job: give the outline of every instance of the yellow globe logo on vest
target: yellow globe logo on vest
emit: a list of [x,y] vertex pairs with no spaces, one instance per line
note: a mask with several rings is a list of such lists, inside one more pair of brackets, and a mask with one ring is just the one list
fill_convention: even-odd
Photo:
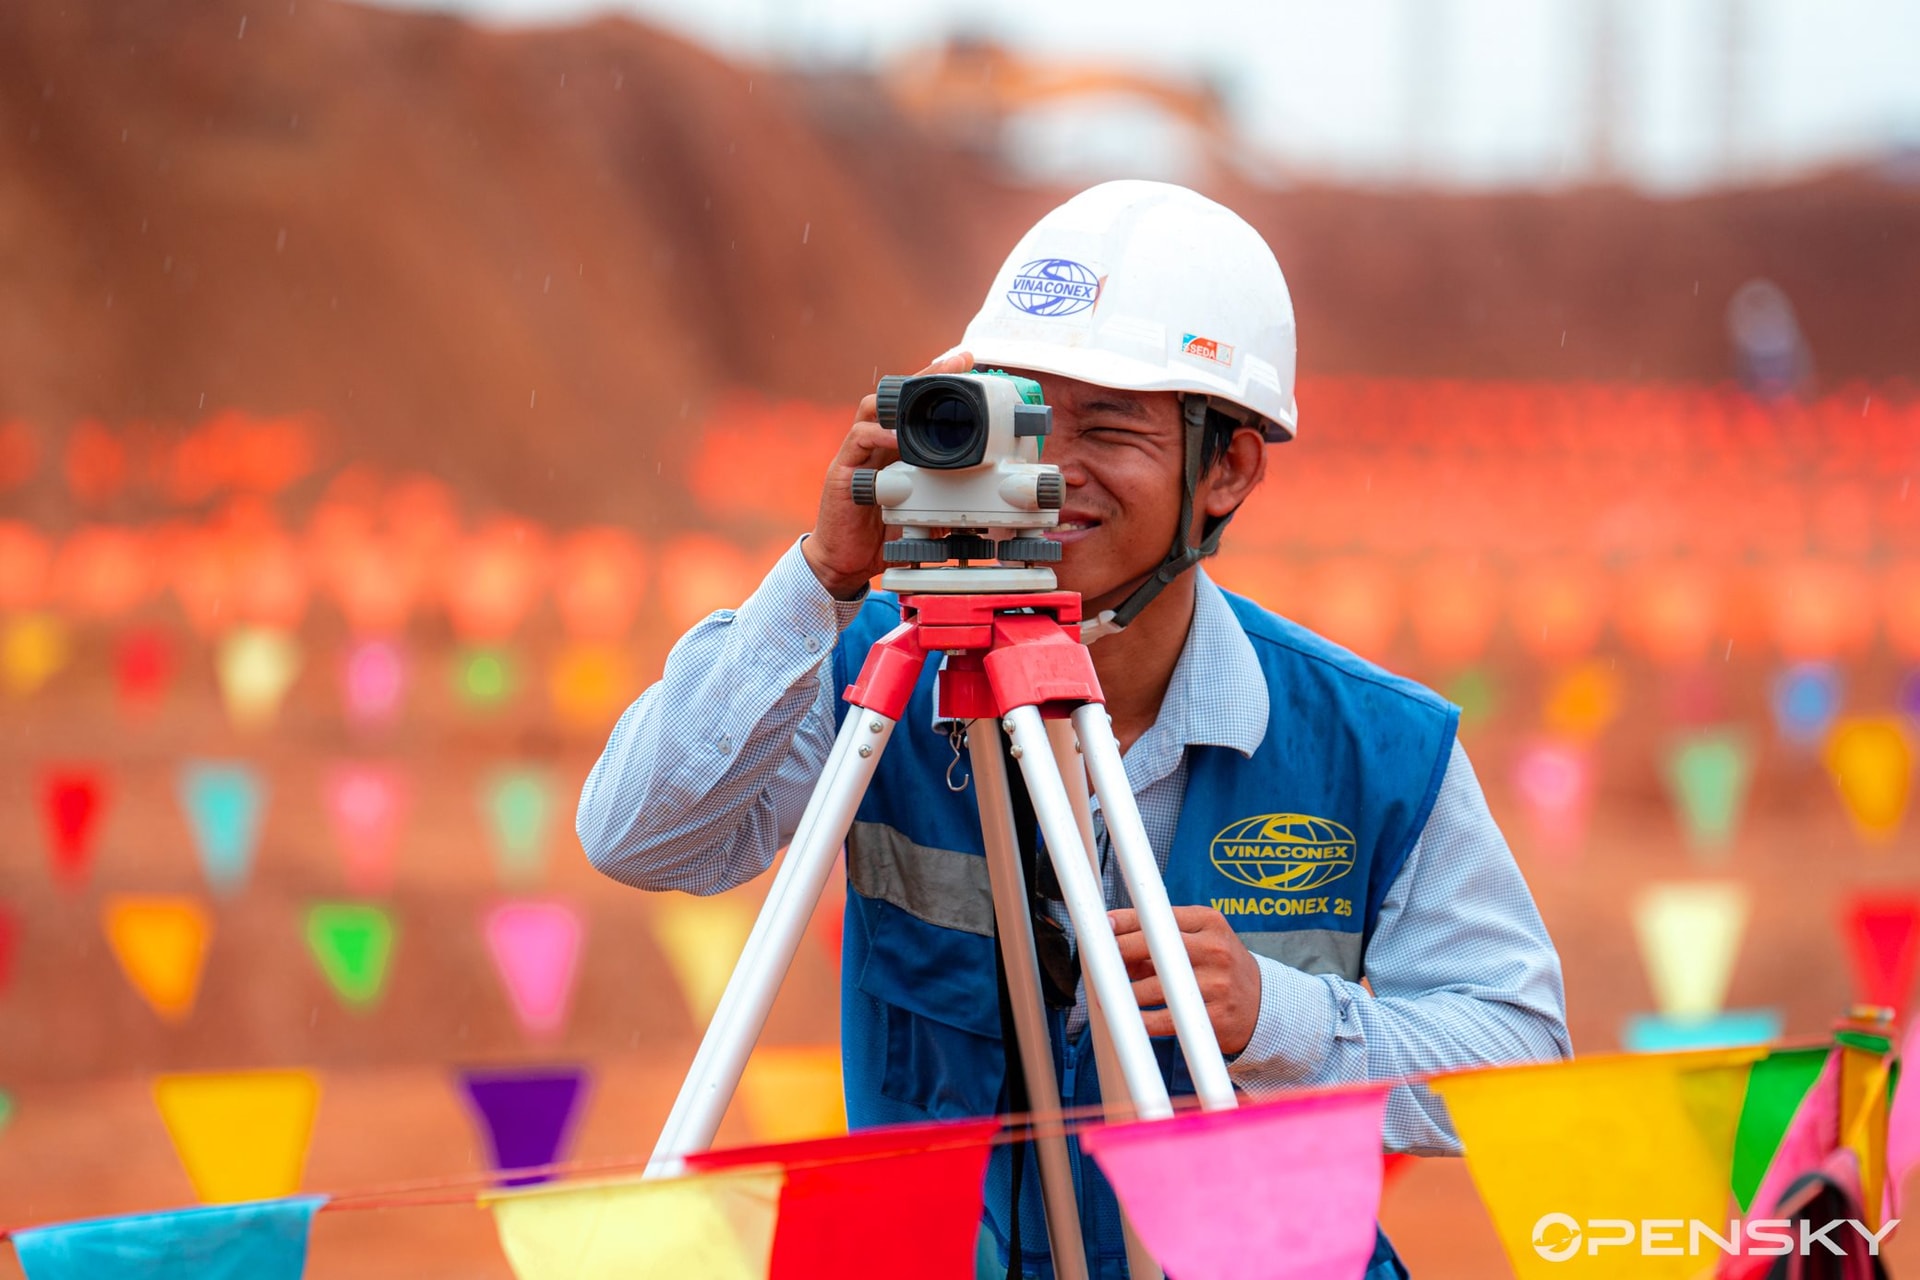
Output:
[[1231,879],[1251,887],[1289,892],[1313,889],[1346,875],[1354,866],[1356,841],[1350,829],[1324,818],[1298,814],[1268,814],[1238,820],[1221,831],[1212,841],[1211,858],[1217,869]]

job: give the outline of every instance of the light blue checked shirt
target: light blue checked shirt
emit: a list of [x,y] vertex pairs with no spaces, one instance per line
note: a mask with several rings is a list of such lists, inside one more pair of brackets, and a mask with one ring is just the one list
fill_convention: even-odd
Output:
[[[821,586],[795,544],[740,609],[717,611],[687,633],[669,655],[663,677],[625,712],[583,788],[576,831],[594,866],[636,888],[709,894],[740,885],[763,872],[793,832],[833,744],[837,690],[828,656],[860,603],[835,601]],[[1456,742],[1433,812],[1383,904],[1364,959],[1367,986],[1302,972],[1261,955],[1262,1004],[1252,1040],[1230,1065],[1235,1084],[1256,1097],[1294,1088],[1406,1078],[1466,1066],[1570,1057],[1559,959],[1461,746]],[[1205,743],[1252,753],[1264,735],[1271,701],[1254,650],[1215,584],[1196,568],[1196,614],[1157,720],[1126,752],[1123,762],[1161,868],[1167,863],[1186,783],[1186,746]],[[1394,1089],[1384,1119],[1387,1147],[1422,1154],[1458,1154],[1460,1146],[1441,1102],[1421,1086]],[[1108,903],[1129,905],[1109,858],[1103,858]],[[1072,1023],[1085,1021],[1084,992]]]

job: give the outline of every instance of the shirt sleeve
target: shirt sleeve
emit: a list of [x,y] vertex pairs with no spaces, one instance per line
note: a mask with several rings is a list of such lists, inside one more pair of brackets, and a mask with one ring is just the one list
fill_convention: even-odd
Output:
[[[1432,813],[1384,900],[1363,962],[1368,988],[1333,975],[1310,975],[1260,955],[1261,1010],[1250,1043],[1229,1066],[1236,1083],[1255,1097],[1290,1088],[1395,1079],[1472,1066],[1570,1058],[1561,967],[1531,894],[1488,807],[1463,747],[1456,741]],[[1387,1149],[1433,1155],[1460,1153],[1460,1144],[1441,1100],[1422,1085],[1394,1088],[1385,1111]]]
[[838,602],[821,585],[795,543],[739,610],[718,610],[692,628],[671,650],[662,677],[624,713],[583,786],[575,827],[589,860],[604,874],[637,888],[711,894],[742,884],[764,871],[795,829],[832,746],[835,733],[833,666],[828,658],[862,601]]

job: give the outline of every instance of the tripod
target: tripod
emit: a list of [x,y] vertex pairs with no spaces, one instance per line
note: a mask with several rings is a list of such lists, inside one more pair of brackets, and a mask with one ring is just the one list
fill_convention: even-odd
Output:
[[[902,623],[873,645],[846,696],[850,709],[657,1144],[649,1172],[668,1173],[682,1156],[709,1148],[863,797],[929,656],[943,652],[938,705],[943,718],[964,723],[1020,1060],[1034,1113],[1057,1117],[1061,1108],[1006,768],[994,726],[1007,732],[1078,941],[1101,1090],[1109,1118],[1165,1118],[1173,1109],[1108,918],[1096,862],[1089,783],[1101,804],[1116,861],[1132,897],[1197,1094],[1206,1109],[1232,1108],[1235,1095],[1128,780],[1087,648],[1077,638],[1082,605],[1077,593],[1031,589],[992,593],[902,595]],[[1035,1138],[1050,1247],[1060,1280],[1085,1280],[1087,1271],[1064,1133]],[[906,573],[909,581],[985,585],[999,570]],[[1128,1230],[1129,1269],[1138,1280],[1160,1274]],[[1016,571],[998,579],[1026,584]]]

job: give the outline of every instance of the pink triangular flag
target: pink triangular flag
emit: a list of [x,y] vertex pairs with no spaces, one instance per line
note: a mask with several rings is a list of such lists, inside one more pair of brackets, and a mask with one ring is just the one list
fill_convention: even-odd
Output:
[[[1751,1213],[1755,1218],[1771,1216],[1789,1188],[1801,1175],[1818,1167],[1839,1145],[1841,1051],[1830,1052],[1822,1071],[1801,1102],[1781,1140],[1751,1202]],[[1771,1258],[1723,1258],[1718,1275],[1721,1280],[1734,1280],[1763,1273]]]
[[1123,1124],[1084,1132],[1080,1140],[1107,1176],[1147,1251],[1179,1280],[1246,1280],[1248,1259],[1259,1259],[1263,1280],[1309,1280],[1362,1274],[1376,1246],[1376,1215],[1383,1183],[1382,1122],[1389,1085],[1380,1084],[1244,1105],[1236,1110],[1185,1114],[1171,1119]]
[[404,780],[395,769],[369,764],[345,764],[334,769],[327,783],[327,804],[334,831],[344,857],[347,883],[354,892],[376,894],[390,890],[400,825],[405,806]]
[[1916,1023],[1907,1033],[1900,1054],[1901,1073],[1890,1107],[1886,1150],[1887,1172],[1883,1222],[1899,1217],[1902,1182],[1920,1163],[1920,1078],[1920,1023]]
[[571,907],[557,902],[515,901],[494,907],[485,918],[484,930],[490,952],[523,1029],[531,1036],[546,1037],[556,1035],[564,1026],[584,933],[584,922]]

